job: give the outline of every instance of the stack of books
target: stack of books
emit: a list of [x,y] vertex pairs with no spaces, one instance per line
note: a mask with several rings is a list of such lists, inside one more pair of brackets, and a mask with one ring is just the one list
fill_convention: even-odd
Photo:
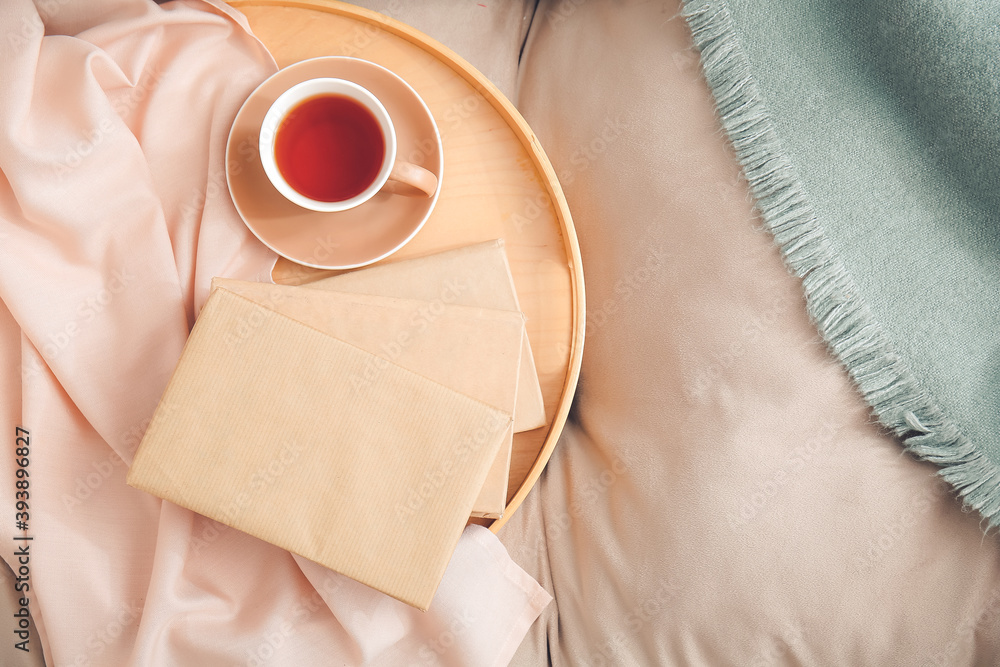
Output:
[[538,379],[502,241],[493,241],[433,255],[354,271],[299,286],[287,286],[217,278],[127,475],[129,484],[310,559],[420,609],[428,609],[468,517],[500,518],[506,503],[513,434],[546,424]]

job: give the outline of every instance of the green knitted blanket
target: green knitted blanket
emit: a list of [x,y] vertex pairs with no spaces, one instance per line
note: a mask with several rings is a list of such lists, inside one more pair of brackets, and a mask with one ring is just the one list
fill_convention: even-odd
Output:
[[802,278],[811,316],[823,337],[845,366],[883,424],[899,436],[909,451],[940,466],[942,475],[994,526],[1000,525],[1000,229],[1000,1],[989,0],[685,0],[685,11],[724,125],[742,163],[764,221],[783,250],[788,266]]

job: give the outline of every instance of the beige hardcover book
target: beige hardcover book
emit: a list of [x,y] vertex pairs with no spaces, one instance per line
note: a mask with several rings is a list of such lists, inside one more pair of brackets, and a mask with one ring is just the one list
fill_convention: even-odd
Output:
[[[360,294],[355,294],[216,278],[211,285],[227,289],[376,355],[508,413],[513,413],[517,393],[518,371],[524,333],[523,315],[515,312],[449,305],[431,311],[428,302]],[[472,516],[500,519],[506,504],[513,429],[513,424],[508,431],[473,508]],[[350,378],[351,382],[359,385],[376,381],[383,363],[372,361],[363,376]]]
[[[346,575],[420,609],[428,608],[512,417],[503,412],[225,289],[215,289],[200,315],[128,473],[127,483],[272,543]],[[376,380],[358,387],[348,378],[362,375],[374,359],[384,366]]]
[[[302,285],[302,287],[418,299],[436,304],[473,306],[521,312],[502,240],[498,239],[444,252],[348,272]],[[529,342],[525,335],[522,351],[517,401],[514,416],[514,431],[519,432],[541,427],[546,424],[543,400],[536,369]]]

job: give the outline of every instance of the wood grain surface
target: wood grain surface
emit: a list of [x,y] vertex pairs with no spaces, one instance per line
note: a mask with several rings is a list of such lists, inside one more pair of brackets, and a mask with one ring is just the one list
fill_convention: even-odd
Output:
[[[531,130],[510,102],[478,71],[446,47],[410,27],[383,15],[342,3],[323,0],[233,0],[229,3],[247,16],[252,29],[272,53],[279,67],[318,56],[349,55],[376,62],[404,78],[425,101],[437,122],[442,138],[445,164],[440,199],[425,226],[409,244],[384,262],[419,256],[495,238],[504,239],[541,384],[548,426],[515,435],[505,518],[492,522],[494,532],[514,513],[539,477],[562,431],[576,388],[582,355],[585,315],[584,284],[578,243],[567,205],[552,167]],[[315,270],[280,259],[272,275],[276,283],[298,284],[334,273]]]

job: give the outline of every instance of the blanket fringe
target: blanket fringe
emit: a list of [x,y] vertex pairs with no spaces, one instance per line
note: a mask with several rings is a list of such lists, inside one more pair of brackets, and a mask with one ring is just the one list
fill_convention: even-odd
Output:
[[724,0],[685,0],[684,14],[700,52],[703,70],[714,96],[723,127],[735,149],[765,225],[774,236],[792,272],[802,279],[808,312],[826,342],[845,367],[882,423],[902,439],[905,447],[916,456],[940,466],[939,474],[956,489],[966,506],[980,512],[992,527],[1000,525],[1000,468],[982,454],[944,413],[890,344],[886,334],[858,293],[854,282],[819,225],[814,210],[782,146],[752,74],[750,63],[740,46],[731,14]]

